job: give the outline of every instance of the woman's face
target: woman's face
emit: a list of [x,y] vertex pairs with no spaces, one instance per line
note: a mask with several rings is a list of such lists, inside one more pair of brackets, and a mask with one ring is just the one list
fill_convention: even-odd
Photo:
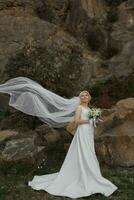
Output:
[[89,101],[89,95],[85,92],[84,92],[80,95],[80,99],[82,103],[88,103]]

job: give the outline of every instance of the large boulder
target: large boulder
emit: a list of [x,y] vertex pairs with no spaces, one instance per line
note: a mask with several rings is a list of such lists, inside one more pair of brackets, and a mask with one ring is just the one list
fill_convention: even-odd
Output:
[[1,145],[6,141],[12,138],[17,135],[18,135],[18,132],[17,131],[9,130],[2,130],[4,131],[0,131],[0,145]]
[[44,146],[48,146],[55,143],[61,139],[61,135],[60,132],[59,132],[55,129],[52,128],[45,124],[43,124],[43,125],[36,128],[35,130],[36,134],[35,139],[35,144]]
[[116,109],[116,114],[117,112],[116,116],[120,119],[127,119],[134,120],[134,98],[126,98],[128,99],[124,99],[117,102],[115,107]]
[[37,162],[37,161],[42,159],[42,155],[44,158],[44,154],[43,152],[45,147],[43,146],[38,146],[34,145],[34,137],[32,138],[30,138],[14,139],[7,142],[4,149],[3,150],[1,154],[1,161],[8,162],[14,162],[21,161],[33,164]]
[[133,133],[134,127],[134,123],[129,121],[126,121],[126,122],[120,125],[119,125],[112,129],[106,132],[100,137],[97,140],[96,145],[97,155],[99,156],[100,160],[104,162],[109,165],[122,166],[127,167],[134,166],[134,131]]
[[127,98],[129,99],[125,99],[118,101],[114,107],[104,112],[103,115],[104,122],[99,125],[95,132],[96,140],[96,151],[99,158],[99,159],[107,164],[112,165],[128,167],[130,166],[134,166],[134,114],[134,98]]
[[39,127],[34,130],[30,130],[26,132],[11,130],[4,130],[0,131],[0,162],[3,168],[6,163],[8,165],[6,166],[11,166],[13,167],[18,163],[26,164],[30,166],[34,165],[36,166],[39,164],[43,163],[44,160],[47,156],[47,150],[51,148],[56,145],[56,144],[61,138],[61,133],[45,124],[41,125],[43,126],[37,126]]

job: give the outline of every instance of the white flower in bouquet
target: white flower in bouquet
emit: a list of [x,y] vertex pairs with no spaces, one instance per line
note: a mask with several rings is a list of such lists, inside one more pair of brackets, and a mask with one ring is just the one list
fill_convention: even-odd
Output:
[[102,110],[99,108],[97,108],[93,107],[95,108],[90,108],[90,111],[88,113],[89,119],[92,119],[93,120],[93,124],[95,128],[96,127],[96,123],[100,122],[99,121],[103,122],[104,121],[100,118],[102,114]]

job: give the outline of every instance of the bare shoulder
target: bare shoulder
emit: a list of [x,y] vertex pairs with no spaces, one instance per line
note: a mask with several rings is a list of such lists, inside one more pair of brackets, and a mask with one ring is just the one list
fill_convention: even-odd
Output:
[[76,108],[76,110],[81,110],[82,107],[80,106],[82,105],[78,105]]
[[76,107],[80,108],[83,106],[79,105]]

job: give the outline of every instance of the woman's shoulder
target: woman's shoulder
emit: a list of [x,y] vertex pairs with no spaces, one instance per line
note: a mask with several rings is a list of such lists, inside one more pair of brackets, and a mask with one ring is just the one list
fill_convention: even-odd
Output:
[[80,108],[83,106],[81,105],[76,106]]
[[79,104],[76,109],[77,109],[81,110],[82,108],[81,104],[80,106]]

